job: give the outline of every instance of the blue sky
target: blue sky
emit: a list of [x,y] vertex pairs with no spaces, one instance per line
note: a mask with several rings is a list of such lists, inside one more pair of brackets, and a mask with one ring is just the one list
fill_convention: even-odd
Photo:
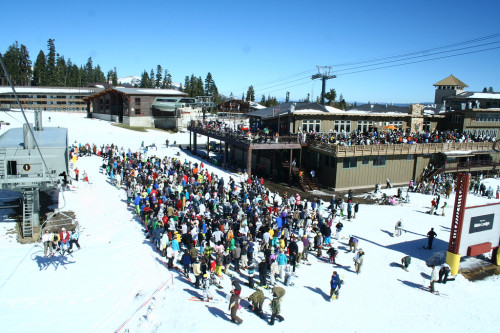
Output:
[[[186,75],[194,74],[203,78],[211,72],[221,93],[238,97],[252,84],[255,88],[258,101],[263,93],[283,99],[287,90],[292,100],[303,98],[309,93],[316,97],[321,91],[321,82],[308,79],[317,72],[316,65],[331,65],[338,77],[327,82],[327,90],[333,88],[348,101],[409,103],[433,101],[434,91],[432,84],[452,74],[470,86],[469,91],[477,91],[490,86],[500,92],[500,48],[484,52],[359,73],[345,74],[354,71],[343,65],[440,47],[500,33],[500,0],[416,1],[333,1],[313,0],[300,2],[292,1],[130,1],[56,1],[38,1],[8,2],[2,5],[2,33],[0,37],[0,53],[16,40],[28,47],[33,63],[40,49],[46,50],[47,39],[54,38],[57,51],[81,66],[90,57],[106,72],[116,66],[120,77],[148,72],[159,64],[168,69],[176,82],[183,82]],[[496,47],[500,47],[500,36],[483,42],[452,48],[457,49],[473,45],[492,43],[488,45],[441,54],[434,57]]]

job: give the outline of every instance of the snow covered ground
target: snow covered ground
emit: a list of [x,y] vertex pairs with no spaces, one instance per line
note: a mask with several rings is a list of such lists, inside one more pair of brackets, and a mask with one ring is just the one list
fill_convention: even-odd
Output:
[[[446,285],[436,284],[441,296],[422,291],[420,287],[429,285],[430,270],[424,263],[430,256],[443,257],[448,243],[454,196],[449,199],[445,217],[425,214],[430,206],[431,196],[410,193],[411,203],[398,206],[375,206],[361,205],[358,217],[352,222],[344,221],[343,236],[356,235],[366,255],[362,272],[358,276],[353,271],[353,254],[346,251],[347,239],[333,242],[339,247],[338,268],[309,255],[312,265],[298,266],[295,286],[287,288],[281,311],[286,320],[270,328],[266,322],[244,309],[238,315],[245,321],[238,327],[231,323],[225,299],[231,287],[228,276],[222,282],[224,289],[211,291],[219,301],[207,303],[188,300],[201,293],[176,272],[168,272],[164,261],[144,238],[141,226],[125,203],[125,192],[112,187],[99,171],[100,161],[99,157],[87,157],[77,160],[77,168],[90,174],[91,184],[79,182],[74,190],[60,193],[60,210],[74,212],[81,227],[81,249],[66,257],[43,258],[43,248],[39,245],[17,243],[11,231],[14,227],[2,209],[0,228],[0,250],[3,256],[0,271],[0,332],[44,332],[66,330],[74,332],[216,332],[228,329],[244,332],[261,330],[283,332],[315,331],[330,332],[451,332],[497,332],[500,285],[498,276],[471,283],[460,275]],[[173,134],[152,130],[146,133],[135,132],[113,126],[109,122],[85,118],[85,114],[47,113],[43,115],[44,127],[59,126],[68,127],[70,142],[103,144],[114,143],[136,151],[143,140],[146,144],[157,143],[159,156],[178,154],[179,148],[165,148],[165,139],[185,144],[190,140],[187,134]],[[345,281],[338,300],[328,302],[329,282],[333,270],[337,270]],[[20,113],[0,113],[0,119],[9,122],[10,126],[2,126],[0,134],[9,128],[22,126]],[[426,234],[431,227],[438,233],[433,250],[425,250]],[[394,224],[401,217],[407,231],[400,237],[393,237]],[[404,255],[413,257],[408,273],[397,266]],[[467,205],[499,202],[469,195]],[[251,290],[243,286],[242,297],[248,297]],[[268,300],[264,305],[265,313],[270,313]],[[496,188],[500,180],[488,180]],[[243,283],[247,281],[244,275],[237,278]],[[224,174],[222,170],[213,167],[214,172]],[[191,159],[180,150],[181,157]],[[396,194],[396,188],[387,192]],[[29,122],[34,118],[28,113]]]

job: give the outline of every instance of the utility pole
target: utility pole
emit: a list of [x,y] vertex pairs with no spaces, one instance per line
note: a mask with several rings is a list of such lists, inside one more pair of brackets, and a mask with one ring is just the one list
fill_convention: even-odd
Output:
[[312,76],[312,80],[314,80],[320,78],[322,79],[322,84],[321,101],[321,105],[324,105],[324,101],[325,91],[326,80],[331,79],[337,77],[334,75],[330,75],[331,67],[329,66],[317,66],[318,70],[318,74],[316,74]]

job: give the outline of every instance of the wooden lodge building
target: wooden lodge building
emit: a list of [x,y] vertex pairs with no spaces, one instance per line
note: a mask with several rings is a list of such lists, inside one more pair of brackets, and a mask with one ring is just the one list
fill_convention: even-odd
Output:
[[[271,175],[279,174],[290,182],[298,182],[304,190],[312,190],[321,187],[338,190],[373,187],[376,183],[385,184],[387,178],[395,185],[407,184],[411,179],[418,180],[429,163],[439,167],[441,172],[498,172],[500,155],[500,145],[492,141],[472,142],[360,145],[345,146],[303,137],[301,133],[321,133],[381,132],[394,129],[410,132],[430,132],[436,130],[458,130],[464,133],[487,135],[498,139],[500,124],[500,108],[473,108],[477,103],[460,104],[460,110],[443,108],[443,104],[428,106],[418,104],[402,107],[387,105],[364,105],[346,111],[313,103],[285,103],[278,106],[248,112],[250,127],[253,131],[266,129],[270,133],[278,133],[278,136],[250,135],[237,131],[224,132],[220,129],[215,129],[200,122],[194,122],[187,128],[191,133],[207,135],[207,140],[214,139],[224,142],[224,164],[231,161],[243,166],[249,175],[256,172]],[[437,86],[435,95],[442,94],[442,90],[453,90],[445,88],[445,81]],[[317,182],[310,180],[310,170],[315,170]],[[456,94],[447,96],[441,95],[444,101],[452,100]],[[196,135],[193,135],[194,148],[196,152]],[[290,164],[294,159],[296,166]]]

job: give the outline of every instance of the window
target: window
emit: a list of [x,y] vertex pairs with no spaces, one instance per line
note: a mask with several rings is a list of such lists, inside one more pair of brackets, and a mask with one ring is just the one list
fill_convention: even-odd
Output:
[[424,121],[423,124],[423,130],[425,131],[429,131],[427,132],[431,131],[431,122],[429,121]]
[[362,159],[362,165],[368,165],[369,163],[369,156],[363,156]]
[[407,154],[406,157],[407,160],[414,160],[414,155],[412,154]]
[[140,106],[141,100],[140,98],[135,98],[135,106]]
[[358,131],[362,133],[367,132],[372,132],[373,130],[373,121],[358,121]]
[[500,114],[496,113],[480,113],[476,114],[476,121],[483,121],[496,122],[500,122]]
[[341,131],[348,132],[348,134],[351,130],[351,121],[349,120],[335,120],[334,124],[334,128],[335,132],[343,132]]
[[8,161],[7,166],[7,175],[17,175],[17,161]]
[[393,127],[401,128],[403,125],[403,121],[389,121],[391,122],[386,122],[386,126],[391,125],[395,126]]
[[302,128],[303,132],[312,132],[310,131],[320,132],[321,126],[321,121],[319,120],[303,120],[302,123]]
[[458,114],[452,114],[451,117],[451,122],[458,123],[460,123],[462,118],[462,115]]
[[385,166],[386,164],[386,156],[374,156],[373,161],[373,166]]
[[357,157],[347,157],[343,159],[343,168],[356,168],[357,166]]
[[135,109],[135,114],[137,115],[141,114],[141,109]]

